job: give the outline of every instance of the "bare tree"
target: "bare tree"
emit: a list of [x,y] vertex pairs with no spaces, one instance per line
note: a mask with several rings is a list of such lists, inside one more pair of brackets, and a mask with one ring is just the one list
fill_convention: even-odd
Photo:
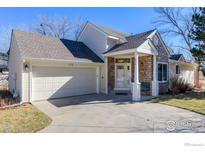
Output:
[[55,37],[60,38],[67,38],[71,36],[72,34],[73,28],[72,24],[68,18],[66,17],[61,17],[53,19],[49,18],[45,16],[40,16],[40,17],[37,23],[34,27],[34,31],[38,33],[43,35]]
[[12,30],[14,29],[17,30],[15,29],[20,30],[29,31],[29,29],[28,25],[24,24],[20,24],[20,25],[14,27],[10,25],[1,25],[0,28],[0,52],[7,52],[9,50],[11,37]]
[[166,35],[168,34],[172,34],[176,35],[180,37],[184,43],[182,43],[177,47],[190,51],[192,48],[193,42],[191,38],[191,32],[193,28],[192,16],[195,11],[196,13],[197,9],[195,8],[159,8],[155,9],[156,13],[157,11],[158,17],[152,22],[159,27],[161,32]]
[[80,34],[86,23],[86,20],[84,20],[80,17],[78,17],[75,24],[74,32],[74,36],[75,40],[77,40]]

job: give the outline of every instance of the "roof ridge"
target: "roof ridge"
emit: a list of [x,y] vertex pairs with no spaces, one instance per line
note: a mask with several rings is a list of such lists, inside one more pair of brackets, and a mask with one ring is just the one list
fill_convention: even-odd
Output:
[[133,37],[139,35],[146,34],[154,31],[158,29],[155,29],[157,28],[150,30],[138,33],[127,36],[126,38]]
[[120,31],[116,30],[113,28],[108,27],[103,25],[97,24],[89,21],[90,23],[100,28],[106,28],[116,32],[124,35],[124,33]]
[[19,32],[28,34],[37,36],[42,37],[47,37],[48,38],[60,40],[60,38],[50,36],[37,33],[28,31],[26,31],[18,29],[13,29],[14,34],[16,31],[18,33]]
[[[123,32],[116,30],[112,28],[107,27],[103,25],[98,24],[90,22],[90,21],[87,22],[91,24],[102,31],[107,34],[115,36],[116,35],[118,35],[122,37],[126,38],[127,34]],[[112,33],[112,32],[115,33],[117,34],[113,35]],[[107,32],[110,31],[111,31],[111,32]]]

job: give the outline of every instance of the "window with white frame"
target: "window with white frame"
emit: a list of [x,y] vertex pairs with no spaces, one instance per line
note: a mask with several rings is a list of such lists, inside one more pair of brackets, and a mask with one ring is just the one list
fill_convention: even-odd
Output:
[[158,63],[158,81],[164,82],[167,81],[168,77],[168,65],[164,63]]
[[180,74],[180,66],[178,65],[176,65],[176,74]]

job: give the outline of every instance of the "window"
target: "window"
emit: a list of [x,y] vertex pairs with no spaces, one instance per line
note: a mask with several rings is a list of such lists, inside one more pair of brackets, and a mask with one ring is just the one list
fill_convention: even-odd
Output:
[[118,58],[118,60],[117,58],[115,62],[118,63],[130,63],[130,59],[126,58]]
[[158,66],[158,81],[162,81],[163,82],[167,81],[168,77],[168,73],[167,69],[168,71],[167,64],[165,64],[159,63]]
[[176,74],[180,74],[180,66],[178,65],[176,65]]

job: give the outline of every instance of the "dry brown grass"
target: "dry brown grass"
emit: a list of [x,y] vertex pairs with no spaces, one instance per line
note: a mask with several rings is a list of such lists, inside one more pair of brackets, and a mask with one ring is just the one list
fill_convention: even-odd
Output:
[[30,133],[35,132],[36,132],[44,128],[50,124],[51,123],[51,119],[46,115],[31,104],[26,104],[17,107],[1,110],[0,111],[0,132],[23,133],[26,132]]
[[205,92],[188,92],[184,94],[174,95],[176,96],[170,95],[164,95],[150,101],[153,103],[159,103],[164,104],[181,108],[185,109],[198,113],[205,115]]

